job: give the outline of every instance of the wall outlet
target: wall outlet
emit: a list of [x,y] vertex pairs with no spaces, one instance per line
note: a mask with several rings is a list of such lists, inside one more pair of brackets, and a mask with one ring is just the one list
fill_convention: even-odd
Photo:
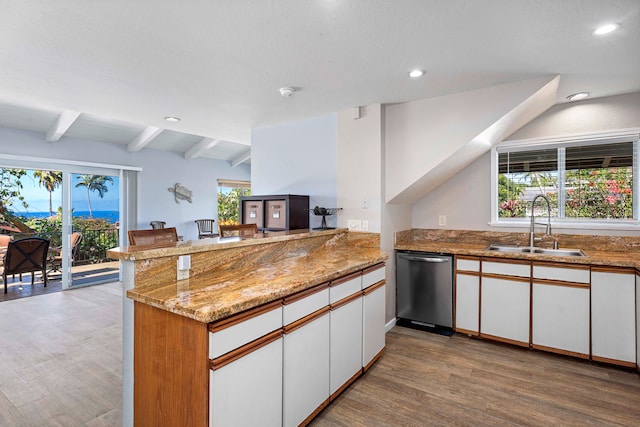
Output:
[[354,220],[350,219],[349,221],[348,219],[348,229],[352,231],[361,231],[362,229],[362,221],[360,220]]
[[364,199],[363,197],[362,202],[361,208],[364,209],[368,209],[368,201],[365,197]]
[[182,256],[179,256],[177,262],[177,280],[184,280],[189,278],[190,266],[190,255],[186,255]]
[[446,226],[446,215],[439,215],[438,220],[439,227],[440,226]]
[[362,232],[363,231],[368,231],[368,220],[362,220],[361,225]]

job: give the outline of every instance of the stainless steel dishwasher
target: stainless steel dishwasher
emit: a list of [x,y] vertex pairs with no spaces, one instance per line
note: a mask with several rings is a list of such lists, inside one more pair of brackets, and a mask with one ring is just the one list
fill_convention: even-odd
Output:
[[453,320],[453,287],[452,283],[453,271],[452,256],[439,254],[419,252],[405,252],[397,251],[396,256],[396,299],[397,317],[399,325],[414,326],[432,329],[437,332],[452,332]]

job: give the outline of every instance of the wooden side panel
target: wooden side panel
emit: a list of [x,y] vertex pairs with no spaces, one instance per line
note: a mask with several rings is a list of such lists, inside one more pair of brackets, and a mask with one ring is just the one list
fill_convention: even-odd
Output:
[[136,427],[170,425],[208,426],[208,364],[207,325],[178,315],[136,302],[134,308],[134,422]]

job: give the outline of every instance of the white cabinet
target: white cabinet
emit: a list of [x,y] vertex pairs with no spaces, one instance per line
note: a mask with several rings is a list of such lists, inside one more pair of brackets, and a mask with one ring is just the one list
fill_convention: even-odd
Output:
[[362,360],[362,366],[366,371],[382,352],[385,346],[385,312],[386,290],[385,281],[383,280],[363,290],[363,319],[362,323],[363,331]]
[[329,385],[329,354],[330,320],[329,307],[325,305],[324,309],[297,325],[285,326],[284,345],[283,402],[284,426],[298,426],[319,408],[323,407],[328,403],[330,394]]
[[220,426],[282,426],[282,342],[281,331],[277,331],[281,334],[274,340],[260,347],[252,347],[250,343],[245,349],[241,349],[236,359],[219,367],[214,367],[210,372],[209,425],[213,427]]
[[456,332],[477,336],[479,332],[480,304],[480,262],[478,258],[456,257],[455,294],[455,328]]
[[278,301],[231,317],[209,325],[209,354],[211,370],[209,376],[209,426],[242,426],[247,425],[282,426],[282,382],[283,360],[282,303]]
[[635,274],[634,270],[621,268],[592,267],[591,280],[591,300],[592,356],[593,360],[617,364],[632,367],[636,367],[636,295]]
[[330,333],[329,294],[328,284],[324,284],[284,299],[283,315],[284,319],[284,357],[283,380],[283,406],[284,426],[298,426],[319,408],[325,407],[329,399],[329,358],[330,350],[329,345]]
[[575,287],[558,284],[539,283],[533,282],[532,342],[534,348],[560,353],[568,354],[583,358],[589,358],[589,287]]
[[640,273],[636,272],[635,282],[636,292],[636,363],[638,371],[640,371]]
[[501,341],[523,346],[529,346],[530,292],[530,264],[526,262],[510,261],[508,262],[482,261],[480,336]]
[[532,344],[534,348],[589,359],[590,349],[589,325],[590,319],[590,292],[589,288],[590,278],[590,270],[588,265],[533,264],[532,312]]
[[363,314],[362,293],[358,292],[332,305],[330,315],[330,392],[332,396],[340,392],[362,372],[362,318]]

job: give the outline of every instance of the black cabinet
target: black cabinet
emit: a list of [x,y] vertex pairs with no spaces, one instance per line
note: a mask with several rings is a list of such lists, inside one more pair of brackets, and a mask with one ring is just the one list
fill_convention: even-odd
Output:
[[266,231],[276,231],[300,229],[309,229],[309,196],[303,195],[267,195],[265,196],[245,196],[240,198],[239,209],[239,217],[242,224],[256,224],[259,230]]

